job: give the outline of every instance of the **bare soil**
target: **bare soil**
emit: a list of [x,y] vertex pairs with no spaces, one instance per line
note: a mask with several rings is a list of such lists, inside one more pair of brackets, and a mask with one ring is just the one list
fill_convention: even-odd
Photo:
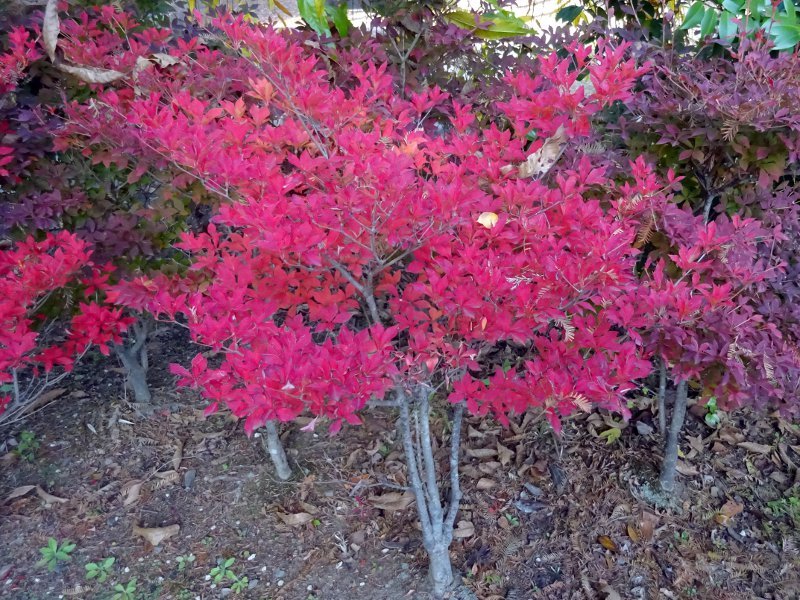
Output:
[[[0,432],[0,516],[0,598],[38,600],[53,598],[111,598],[117,585],[136,579],[135,599],[380,600],[427,599],[424,561],[411,496],[405,491],[405,469],[391,411],[378,409],[366,415],[364,426],[347,428],[335,437],[287,426],[282,434],[297,476],[289,482],[276,482],[259,438],[247,439],[238,423],[223,413],[204,418],[202,401],[191,392],[177,391],[166,368],[170,361],[186,361],[193,351],[181,333],[165,329],[151,343],[154,402],[151,407],[133,405],[125,398],[122,371],[113,362],[99,356],[83,365],[60,397],[17,427]],[[788,599],[800,597],[800,429],[778,418],[739,413],[725,415],[717,429],[704,424],[702,407],[693,408],[682,443],[679,501],[665,504],[653,495],[660,445],[645,398],[640,398],[619,439],[610,444],[599,434],[618,424],[607,415],[585,415],[569,422],[558,440],[537,419],[520,418],[507,429],[486,420],[471,419],[465,426],[462,483],[465,493],[452,555],[465,585],[481,600],[616,598]],[[76,542],[71,558],[52,571],[37,564],[49,538]],[[106,582],[85,579],[85,564],[116,558]],[[177,533],[153,546],[133,529],[179,526]],[[215,584],[212,569],[232,557],[231,572],[244,589],[234,590],[232,576]],[[33,431],[39,449],[20,452],[21,431]],[[435,431],[442,433],[445,419],[435,419]],[[447,446],[438,452],[444,470]]]

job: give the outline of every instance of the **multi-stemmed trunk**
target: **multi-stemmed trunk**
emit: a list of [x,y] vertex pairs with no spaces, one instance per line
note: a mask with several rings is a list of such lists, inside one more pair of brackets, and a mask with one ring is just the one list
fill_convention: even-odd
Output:
[[430,429],[430,400],[431,388],[424,384],[418,384],[411,390],[397,389],[397,397],[400,413],[400,428],[409,474],[409,483],[415,497],[422,532],[423,544],[429,556],[429,573],[435,597],[441,598],[453,584],[453,572],[449,551],[453,536],[454,525],[461,497],[458,468],[461,425],[463,414],[463,406],[459,404],[454,407],[449,457],[450,487],[447,506],[443,505],[439,487]]
[[275,421],[270,420],[265,423],[264,428],[264,446],[272,461],[277,477],[282,480],[287,480],[291,477],[292,473],[282,442],[280,438],[278,428]]
[[117,344],[114,349],[125,369],[127,377],[126,384],[130,387],[136,403],[149,403],[152,398],[147,381],[148,361],[147,342],[150,331],[150,322],[141,318],[133,326],[128,336],[127,344]]

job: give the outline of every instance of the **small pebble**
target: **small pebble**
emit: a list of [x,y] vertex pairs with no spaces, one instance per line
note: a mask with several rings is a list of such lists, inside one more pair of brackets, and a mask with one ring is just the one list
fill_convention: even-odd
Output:
[[284,585],[284,580],[279,580],[277,583],[278,586],[281,587]]

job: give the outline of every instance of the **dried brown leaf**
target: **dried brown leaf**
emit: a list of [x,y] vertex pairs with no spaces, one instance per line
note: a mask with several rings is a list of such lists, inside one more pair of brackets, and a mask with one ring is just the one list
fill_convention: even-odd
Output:
[[124,495],[123,506],[128,506],[136,502],[139,498],[142,486],[144,482],[140,480],[132,480],[123,485],[121,490],[121,494]]
[[512,459],[514,455],[514,451],[504,446],[498,442],[497,445],[497,452],[499,460],[501,465],[505,466],[509,464]]
[[641,538],[640,534],[637,530],[632,524],[627,524],[627,532],[629,537],[634,543],[638,543]]
[[483,491],[491,489],[496,486],[496,482],[492,479],[483,477],[479,479],[476,485],[476,490]]
[[403,510],[409,506],[414,500],[414,494],[409,490],[402,493],[398,492],[390,492],[377,496],[370,497],[369,501],[372,506],[378,509],[390,511],[398,511]]
[[176,448],[172,458],[172,465],[174,470],[177,471],[180,467],[182,461],[183,455],[183,451],[184,443],[181,439],[176,444]]
[[472,537],[475,533],[475,528],[473,523],[465,520],[460,520],[457,525],[453,532],[453,537],[456,539],[462,539]]
[[84,82],[92,84],[104,84],[112,82],[125,76],[121,71],[91,67],[78,66],[63,63],[58,65],[59,69],[65,72],[73,75]]
[[567,139],[566,133],[564,127],[560,126],[553,136],[546,139],[540,148],[535,152],[527,157],[526,162],[521,164],[518,169],[519,176],[522,178],[535,177],[540,177],[546,174],[555,164],[561,156],[566,145]]
[[171,55],[164,53],[155,53],[151,56],[157,63],[160,67],[165,68],[179,63],[180,59]]
[[5,501],[6,503],[13,499],[24,496],[36,489],[37,485],[28,485],[22,486],[16,488],[6,497]]
[[715,521],[722,525],[728,524],[734,517],[742,512],[744,508],[744,505],[728,499],[715,516]]
[[596,541],[604,548],[610,551],[618,553],[619,549],[615,542],[608,536],[604,535],[599,535]]
[[56,56],[57,42],[60,31],[60,22],[58,14],[58,0],[47,0],[42,26],[42,32],[43,44],[50,60],[56,62]]
[[142,537],[153,546],[157,546],[163,541],[178,534],[180,529],[180,525],[176,524],[170,526],[151,528],[144,528],[133,525],[133,534]]
[[482,459],[494,457],[498,454],[497,450],[492,448],[469,448],[465,451],[468,457]]
[[315,518],[310,513],[304,512],[297,513],[286,514],[282,513],[277,513],[282,522],[287,525],[292,527],[301,526],[310,522]]
[[741,442],[736,445],[748,451],[759,454],[763,454],[765,455],[770,453],[773,448],[769,445],[756,443],[754,442]]
[[62,504],[68,502],[68,499],[55,496],[46,492],[46,491],[39,486],[36,486],[36,490],[37,494],[45,503],[45,505]]

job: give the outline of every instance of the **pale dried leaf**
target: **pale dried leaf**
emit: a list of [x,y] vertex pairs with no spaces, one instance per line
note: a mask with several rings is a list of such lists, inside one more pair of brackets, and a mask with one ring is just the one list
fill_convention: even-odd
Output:
[[123,506],[128,506],[136,502],[139,498],[142,486],[144,482],[140,480],[132,480],[123,485],[121,490],[121,494],[124,495]]
[[495,487],[497,483],[493,479],[487,478],[480,478],[476,485],[476,490],[483,491],[491,489]]
[[153,62],[143,56],[138,56],[135,63],[133,73],[137,74],[153,66]]
[[741,442],[736,445],[747,450],[747,451],[765,455],[770,453],[773,448],[769,445],[756,443],[754,442]]
[[180,525],[176,524],[170,526],[151,528],[144,528],[133,525],[133,534],[142,537],[153,546],[157,546],[163,541],[178,534],[180,529]]
[[460,520],[457,525],[453,532],[453,537],[456,539],[462,539],[472,537],[475,533],[475,528],[473,523],[469,521]]
[[490,448],[469,448],[465,451],[468,457],[481,459],[495,457],[498,453],[496,449]]
[[174,470],[177,471],[180,467],[182,461],[183,455],[183,450],[184,444],[182,440],[178,440],[175,451],[172,458],[172,465]]
[[41,394],[33,401],[26,405],[22,414],[30,414],[53,401],[63,395],[67,391],[66,388],[54,388]]
[[608,584],[602,584],[600,588],[600,592],[605,594],[605,600],[622,600],[621,595]]
[[415,499],[412,491],[408,490],[402,493],[398,492],[391,492],[377,496],[370,497],[369,501],[375,508],[390,511],[396,511],[403,510],[409,506]]
[[39,496],[45,503],[45,505],[50,505],[58,503],[64,503],[68,502],[68,499],[58,497],[48,493],[39,486],[36,486],[36,491]]
[[179,63],[180,59],[165,53],[154,53],[152,56],[160,67],[165,68]]
[[495,227],[497,223],[499,218],[497,214],[493,212],[484,212],[477,218],[477,222],[484,227],[488,229]]
[[16,488],[6,497],[5,502],[8,502],[13,499],[24,496],[36,489],[37,485],[28,485],[22,486]]
[[487,461],[489,462],[480,463],[478,466],[478,470],[482,473],[488,475],[493,475],[501,468],[501,463],[496,461]]
[[535,152],[527,157],[526,162],[521,164],[518,169],[519,176],[523,178],[536,177],[540,177],[546,174],[555,164],[561,156],[566,145],[567,139],[566,132],[563,126],[560,126],[553,136],[546,139],[540,148]]
[[172,470],[164,472],[156,473],[153,475],[159,478],[151,487],[154,492],[170,485],[177,484],[180,478],[179,472]]
[[58,37],[60,32],[60,22],[58,14],[58,0],[47,0],[42,26],[42,32],[43,44],[50,60],[55,62]]
[[104,84],[112,82],[125,76],[124,73],[114,70],[91,67],[87,67],[65,64],[61,63],[58,67],[60,70],[73,75],[84,82],[92,84]]
[[301,512],[297,513],[288,514],[282,513],[277,513],[278,516],[283,523],[289,526],[295,527],[304,525],[310,522],[314,519],[313,515],[306,512]]
[[676,471],[682,475],[690,477],[700,474],[697,468],[684,461],[678,460],[676,467]]
[[722,525],[727,525],[734,517],[742,512],[744,508],[744,505],[728,499],[715,516],[715,521]]
[[499,460],[502,465],[505,466],[510,463],[514,455],[514,451],[504,446],[498,442],[497,445],[497,451]]

